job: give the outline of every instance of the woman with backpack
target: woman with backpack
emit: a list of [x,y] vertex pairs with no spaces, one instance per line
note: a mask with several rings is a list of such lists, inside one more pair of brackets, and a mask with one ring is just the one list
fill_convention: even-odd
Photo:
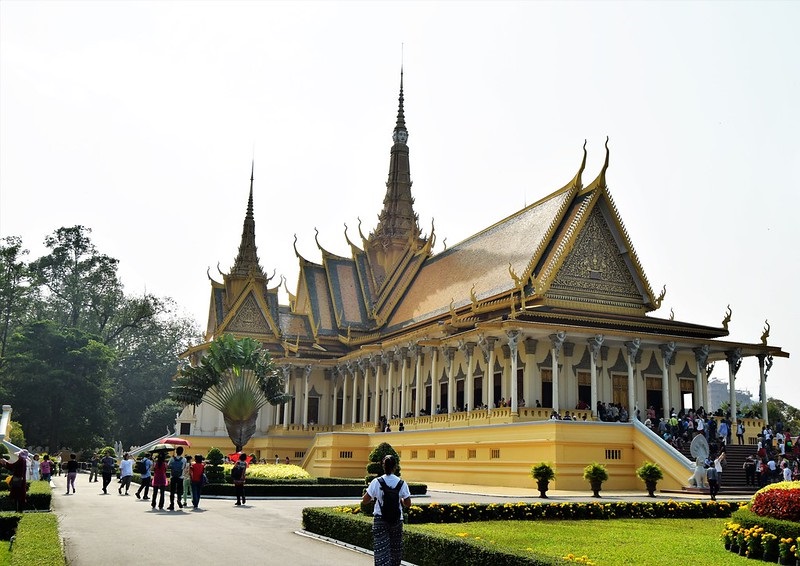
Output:
[[397,467],[397,462],[394,456],[390,454],[384,457],[382,461],[384,475],[374,479],[368,487],[362,499],[362,503],[366,504],[374,501],[375,505],[373,513],[373,549],[375,566],[397,566],[401,564],[403,550],[402,541],[403,517],[403,508],[407,509],[411,506],[410,491],[406,483],[394,474]]
[[190,466],[189,476],[191,480],[192,504],[194,509],[198,509],[202,490],[206,480],[205,471],[205,466],[203,463],[203,456],[199,454],[194,456],[194,461]]
[[237,500],[234,506],[240,506],[246,503],[246,499],[244,489],[246,475],[247,461],[247,455],[243,452],[239,454],[239,460],[234,465],[231,471],[231,478],[234,484],[235,493]]

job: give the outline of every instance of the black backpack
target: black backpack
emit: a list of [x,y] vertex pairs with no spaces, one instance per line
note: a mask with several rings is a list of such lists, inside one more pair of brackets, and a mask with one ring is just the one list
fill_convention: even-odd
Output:
[[401,519],[400,500],[399,493],[404,481],[400,479],[394,488],[390,488],[381,476],[378,480],[381,486],[383,493],[383,498],[380,506],[383,520],[388,523],[395,524]]
[[244,466],[238,463],[233,466],[231,472],[231,476],[232,480],[237,481],[242,480],[244,473],[243,474]]

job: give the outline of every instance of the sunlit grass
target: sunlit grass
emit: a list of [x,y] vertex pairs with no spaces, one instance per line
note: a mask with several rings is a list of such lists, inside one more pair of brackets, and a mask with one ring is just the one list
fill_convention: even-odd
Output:
[[616,519],[611,520],[549,521],[490,521],[454,524],[432,524],[410,525],[405,528],[436,532],[478,544],[520,553],[535,553],[566,558],[571,561],[580,561],[585,555],[592,564],[599,566],[631,565],[642,566],[669,566],[699,563],[721,566],[746,564],[748,560],[725,550],[719,537],[728,519]]

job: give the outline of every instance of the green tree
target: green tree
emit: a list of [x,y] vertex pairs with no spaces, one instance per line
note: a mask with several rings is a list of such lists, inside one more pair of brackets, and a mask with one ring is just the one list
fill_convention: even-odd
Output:
[[[181,405],[170,399],[164,398],[146,407],[142,413],[141,417],[136,423],[139,431],[138,436],[145,440],[138,440],[133,443],[140,444],[149,440],[160,437],[169,431],[174,426],[176,419],[176,414],[181,412]],[[124,436],[120,438],[128,438]],[[164,394],[167,395],[169,391]]]
[[19,422],[12,420],[10,422],[9,441],[16,446],[23,448],[28,445],[27,444],[25,436],[22,426]]
[[74,328],[61,329],[54,321],[36,321],[23,326],[10,338],[5,379],[14,413],[24,425],[30,444],[47,446],[50,451],[58,450],[66,442],[75,448],[96,445],[107,431],[109,404],[108,371],[115,359],[114,352],[95,337]]
[[28,266],[22,259],[29,251],[22,248],[22,240],[18,237],[13,236],[0,239],[0,367],[5,356],[9,335],[21,323],[30,302],[32,291],[30,284]]
[[45,244],[50,253],[32,262],[30,266],[36,282],[43,290],[37,318],[54,320],[65,327],[77,328],[100,337],[103,343],[112,344],[119,340],[125,333],[138,328],[165,309],[162,301],[151,295],[146,294],[141,297],[125,297],[117,272],[119,260],[99,253],[89,236],[91,229],[79,225],[72,227],[59,229],[45,239]]
[[283,379],[275,369],[270,356],[260,343],[250,338],[237,339],[227,333],[213,341],[198,365],[181,368],[171,391],[171,398],[182,405],[198,405],[204,400],[222,413],[229,436],[238,452],[255,433],[255,425],[258,411],[268,403],[277,405],[291,398],[283,392],[284,384]]

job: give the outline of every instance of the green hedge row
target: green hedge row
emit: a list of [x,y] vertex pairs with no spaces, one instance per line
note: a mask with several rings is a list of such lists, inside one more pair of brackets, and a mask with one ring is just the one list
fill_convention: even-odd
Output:
[[[27,482],[29,486],[27,498],[26,510],[32,510],[47,511],[50,509],[52,496],[51,489],[48,482],[40,481]],[[16,511],[16,504],[9,496],[9,491],[0,492],[0,511]]]
[[24,513],[19,520],[14,541],[12,548],[10,566],[25,566],[33,564],[45,564],[49,566],[64,565],[65,561],[61,544],[56,514],[50,513]]
[[[408,524],[437,523],[450,523],[493,520],[566,520],[632,518],[666,518],[685,519],[730,517],[739,505],[723,501],[665,501],[659,502],[524,503],[488,504],[436,504],[411,505],[408,515]],[[495,566],[560,564],[562,560],[546,556],[524,556],[483,547],[472,542],[406,529],[404,533],[404,559],[421,566],[452,564],[473,564],[490,563]],[[304,530],[372,550],[371,518],[359,505],[330,508],[307,508],[303,510]]]
[[751,528],[757,526],[762,527],[765,531],[773,534],[780,538],[791,538],[795,540],[800,539],[800,523],[796,522],[759,516],[746,507],[742,507],[734,512],[731,516],[731,521],[738,524],[744,528]]
[[[406,529],[403,534],[404,542],[404,560],[422,566],[440,566],[448,564],[492,564],[492,566],[550,566],[564,562],[545,556],[520,555],[482,547],[473,543],[432,534],[414,532],[410,529]],[[302,513],[304,530],[329,537],[367,549],[373,550],[372,518],[360,514],[354,515],[327,508],[305,508]]]

